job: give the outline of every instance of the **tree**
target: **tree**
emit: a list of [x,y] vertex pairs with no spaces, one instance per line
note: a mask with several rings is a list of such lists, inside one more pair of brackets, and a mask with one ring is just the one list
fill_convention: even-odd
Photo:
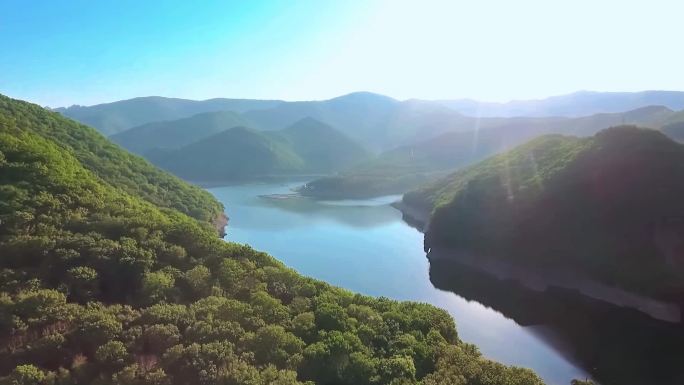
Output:
[[240,261],[230,258],[226,258],[221,261],[217,274],[218,279],[222,286],[231,293],[235,294],[243,283],[246,272]]
[[211,287],[211,274],[209,270],[206,266],[198,265],[193,268],[185,272],[184,279],[196,297],[200,297],[209,294],[209,290]]
[[77,315],[75,321],[75,328],[72,334],[76,343],[88,352],[94,352],[99,346],[104,344],[115,337],[122,332],[123,326],[113,313],[107,312],[105,307],[101,305],[89,304],[86,308],[82,309]]
[[291,333],[286,331],[282,326],[276,325],[269,325],[259,329],[250,344],[251,350],[254,351],[257,363],[262,364],[272,364],[279,368],[287,368],[288,358],[301,353],[305,343],[300,339]]
[[180,340],[180,333],[177,327],[172,324],[157,324],[145,327],[143,334],[143,351],[151,353],[161,354],[168,348],[177,344]]
[[166,300],[169,292],[174,287],[175,279],[171,274],[160,271],[155,272],[148,272],[143,276],[141,293],[142,297],[142,302],[151,304]]
[[96,360],[108,371],[116,371],[122,369],[129,361],[129,355],[127,349],[121,341],[111,340],[97,348],[95,355]]
[[250,303],[256,314],[269,323],[282,324],[285,320],[289,319],[289,312],[286,306],[285,306],[277,299],[272,297],[267,293],[263,291],[258,291],[251,295]]
[[66,296],[58,291],[46,289],[41,289],[20,294],[17,298],[17,303],[15,308],[18,316],[22,318],[30,326],[42,326],[70,319],[69,309],[66,303]]
[[336,330],[343,331],[349,329],[349,323],[348,316],[343,308],[339,305],[332,303],[323,303],[316,307],[314,311],[318,328],[325,330]]
[[66,282],[69,288],[69,295],[75,300],[79,302],[84,302],[93,299],[97,296],[98,284],[98,276],[97,271],[92,268],[85,266],[71,267],[67,272]]
[[388,359],[384,359],[379,362],[378,369],[382,383],[389,383],[397,379],[404,379],[412,381],[415,380],[416,370],[414,363],[411,357],[403,356],[393,356]]
[[41,385],[45,379],[45,373],[41,370],[35,366],[28,364],[30,365],[20,365],[14,368],[10,375],[4,379],[3,384],[12,385]]

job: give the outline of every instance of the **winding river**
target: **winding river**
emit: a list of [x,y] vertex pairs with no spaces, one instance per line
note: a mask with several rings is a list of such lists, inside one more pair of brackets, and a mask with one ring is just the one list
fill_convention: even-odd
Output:
[[423,234],[403,221],[401,213],[388,204],[400,198],[393,196],[365,200],[321,201],[276,195],[290,193],[291,189],[303,182],[257,183],[208,188],[210,192],[223,203],[230,218],[226,240],[248,244],[259,250],[267,252],[304,274],[362,294],[429,303],[447,310],[455,319],[459,335],[462,340],[477,345],[485,356],[494,360],[533,369],[550,385],[568,385],[571,379],[590,377],[587,373],[571,362],[560,345],[549,342],[548,331],[541,327],[524,327],[500,313],[475,301],[469,301],[456,294],[435,288],[430,280],[428,262],[423,251]]

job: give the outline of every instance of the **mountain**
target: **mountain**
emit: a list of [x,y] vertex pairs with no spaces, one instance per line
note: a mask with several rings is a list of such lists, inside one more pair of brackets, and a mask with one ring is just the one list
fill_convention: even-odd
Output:
[[613,286],[659,298],[676,299],[684,295],[684,228],[681,223],[684,216],[684,147],[657,131],[629,126],[621,126],[604,130],[589,138],[581,138],[552,135],[542,137],[452,174],[426,187],[406,194],[402,201],[411,207],[433,210],[426,238],[426,248],[443,247],[459,250],[482,259],[492,258],[521,266],[532,266],[536,269],[553,269],[588,277]]
[[[205,191],[197,187],[189,185],[174,177],[160,170],[141,158],[130,154],[107,140],[94,130],[55,113],[47,113],[43,108],[27,103],[16,101],[4,96],[0,95],[0,111],[4,126],[17,125],[20,131],[48,140],[78,160],[87,170],[98,178],[106,180],[119,189],[161,207],[172,208],[202,220],[211,220],[223,214],[223,208]],[[20,123],[13,124],[12,120]]]
[[577,118],[484,118],[479,121],[479,129],[475,130],[447,132],[427,139],[399,147],[382,153],[375,158],[334,176],[324,177],[308,183],[300,189],[301,194],[318,197],[351,198],[369,197],[403,193],[443,176],[448,171],[474,163],[486,157],[512,148],[537,136],[552,133],[583,136],[592,135],[601,129],[627,123],[656,128],[669,121],[676,115],[672,110],[661,106],[649,106],[621,113],[601,114]]
[[134,153],[143,154],[153,149],[171,149],[181,147],[233,127],[241,126],[254,128],[254,124],[250,122],[239,114],[231,111],[216,111],[203,113],[176,120],[149,123],[129,129],[111,136],[111,140]]
[[304,168],[304,162],[290,147],[284,140],[276,138],[263,132],[243,127],[235,127],[175,150],[158,150],[146,154],[152,162],[182,178],[203,182],[220,181],[243,180],[263,176],[297,173]]
[[684,109],[670,116],[667,120],[666,124],[661,127],[661,131],[669,137],[679,142],[684,142]]
[[683,122],[673,123],[668,124],[662,127],[661,131],[666,135],[677,142],[684,143],[684,120]]
[[235,127],[177,149],[147,152],[146,156],[154,163],[186,179],[208,182],[221,182],[282,175],[290,175],[310,173],[327,173],[345,168],[352,164],[368,157],[368,153],[363,147],[331,127],[311,118],[305,118],[282,130],[274,131],[260,131],[243,127]]
[[[190,208],[205,200],[220,208],[212,197],[122,151],[93,130],[35,105],[0,96],[0,339],[0,384],[210,384],[338,384],[343,385],[446,384],[455,379],[469,383],[542,385],[541,380],[529,370],[501,365],[484,359],[474,346],[460,342],[450,315],[430,305],[364,297],[300,275],[265,253],[221,240],[207,223],[193,219],[167,204],[166,199],[177,199],[176,206]],[[158,188],[157,195],[121,185],[120,171],[137,181],[147,181],[151,173],[174,184],[174,189]],[[196,193],[183,196],[175,188]],[[101,172],[103,163],[113,172]]]
[[75,106],[58,108],[54,110],[81,123],[97,128],[104,135],[113,135],[133,127],[157,121],[175,120],[205,112],[220,111],[232,111],[240,113],[255,109],[271,108],[283,102],[272,100],[229,99],[222,98],[210,99],[201,101],[153,96],[137,98],[90,106]]
[[575,93],[551,97],[539,100],[523,100],[500,103],[482,102],[468,99],[454,100],[442,100],[437,102],[450,108],[464,115],[478,117],[544,117],[555,116],[574,117],[591,115],[599,113],[613,113],[631,110],[650,105],[661,105],[674,110],[684,110],[684,92],[674,91],[613,92],[601,92],[581,91]]
[[302,119],[310,117],[332,126],[372,150],[379,152],[418,141],[447,132],[469,131],[512,123],[501,118],[513,117],[517,119],[544,118],[533,120],[528,124],[541,124],[552,122],[560,122],[569,117],[587,116],[602,113],[619,113],[644,107],[660,105],[676,110],[684,109],[684,92],[647,91],[637,93],[605,93],[583,92],[533,101],[521,101],[502,104],[481,103],[474,101],[435,101],[415,100],[399,101],[386,96],[367,92],[357,92],[327,100],[286,102],[271,100],[217,99],[198,101],[157,97],[145,97],[86,107],[78,106],[56,109],[60,113],[95,127],[107,135],[112,135],[128,129],[148,123],[181,119],[204,112],[231,111],[242,114],[250,124],[240,125],[278,131]]
[[328,172],[340,170],[369,158],[370,154],[363,146],[346,135],[326,124],[312,118],[307,117],[276,133],[286,139],[290,144],[294,152],[300,156],[307,168],[324,172]]
[[378,127],[382,126],[400,102],[391,98],[381,95],[364,92],[359,92],[323,101],[288,102],[269,109],[256,110],[247,112],[243,115],[264,129],[277,130],[287,127],[302,119],[310,117],[330,125],[366,145],[383,146],[384,133],[378,133]]
[[476,146],[477,132],[449,132],[415,144],[402,146],[386,152],[339,175],[324,177],[308,183],[298,190],[304,195],[329,198],[361,198],[402,193],[446,174],[446,172],[483,158],[499,150],[494,143],[484,143]]
[[269,109],[249,111],[243,115],[263,128],[273,130],[282,128],[306,117],[311,117],[335,128],[374,151],[381,151],[450,131],[463,131],[476,129],[479,123],[477,119],[465,117],[449,108],[430,102],[398,101],[379,94],[364,93],[355,93],[324,101],[288,102]]

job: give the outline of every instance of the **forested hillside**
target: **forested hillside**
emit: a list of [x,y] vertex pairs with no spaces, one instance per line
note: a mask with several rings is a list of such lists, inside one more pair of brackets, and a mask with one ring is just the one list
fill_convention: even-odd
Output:
[[438,245],[456,248],[482,256],[503,258],[508,261],[540,267],[552,267],[587,275],[613,285],[663,298],[676,298],[684,292],[684,256],[681,241],[684,230],[681,220],[684,216],[684,148],[657,131],[627,126],[606,129],[590,138],[545,136],[455,173],[425,188],[405,195],[404,202],[415,207],[434,209],[426,239],[427,247]]
[[233,127],[241,126],[255,128],[253,124],[239,114],[231,111],[219,111],[203,113],[176,120],[149,123],[131,128],[110,137],[112,141],[132,152],[143,155],[154,149],[174,149],[190,144]]
[[661,131],[666,135],[672,139],[680,143],[684,142],[684,120],[683,122],[673,123],[667,125],[662,127]]
[[58,114],[48,112],[39,106],[19,101],[0,95],[0,122],[5,127],[13,127],[18,130],[48,139],[66,153],[71,154],[88,170],[98,177],[129,193],[161,207],[172,208],[202,220],[209,221],[222,214],[223,208],[204,190],[184,183],[179,179],[160,170],[141,158],[130,154],[106,139],[93,129],[77,123]]
[[440,178],[456,168],[467,165],[499,151],[506,147],[498,140],[488,141],[483,134],[481,139],[478,132],[452,132],[436,136],[428,140],[404,146],[385,152],[374,158],[337,175],[325,177],[310,182],[298,189],[301,194],[317,197],[338,198],[361,198],[403,193]]
[[146,155],[152,162],[169,171],[188,180],[204,182],[223,182],[241,180],[252,180],[266,177],[305,174],[319,174],[337,171],[368,158],[370,154],[359,144],[333,128],[311,118],[305,118],[282,130],[272,131],[261,131],[244,127],[234,127],[177,149],[149,151]]
[[201,182],[221,182],[239,180],[247,180],[270,175],[293,174],[304,168],[304,162],[284,141],[274,138],[266,133],[244,127],[234,127],[178,149],[160,150],[150,152],[146,155],[153,163],[185,179]]
[[622,113],[602,114],[570,119],[564,118],[515,118],[503,119],[497,118],[483,119],[466,131],[456,131],[448,132],[411,143],[382,153],[376,158],[336,175],[320,178],[309,183],[301,189],[302,194],[319,197],[368,197],[402,193],[418,188],[443,176],[448,172],[474,163],[492,155],[505,151],[543,134],[555,133],[584,136],[591,135],[604,128],[625,123],[636,124],[648,127],[657,128],[677,116],[668,108],[657,106],[650,106]]
[[339,171],[359,162],[363,162],[371,156],[368,150],[358,142],[336,129],[315,119],[308,117],[298,121],[282,130],[276,131],[272,135],[281,136],[287,141],[294,151],[301,158],[308,169],[323,172]]
[[[147,164],[144,160],[124,153],[89,128],[70,121],[37,106],[3,97],[0,124],[0,384],[222,384],[289,385],[309,381],[319,384],[501,384],[526,385],[542,383],[530,370],[506,367],[482,358],[474,346],[460,342],[449,314],[432,306],[359,296],[298,274],[269,256],[242,245],[222,242],[209,225],[191,218],[168,205],[170,197],[121,184],[123,170],[128,170],[127,178],[146,182],[148,173],[195,194],[197,190]],[[187,197],[169,189],[168,195],[191,208],[196,203],[183,201]],[[220,207],[211,197],[198,194],[211,207]]]
[[144,97],[91,106],[75,106],[57,109],[60,113],[96,128],[107,135],[113,135],[131,128],[149,123],[162,123],[208,112],[229,111],[239,114],[247,121],[227,127],[244,126],[269,130],[281,130],[308,116],[331,126],[376,152],[386,151],[396,147],[426,140],[446,132],[459,132],[500,127],[521,127],[525,130],[535,128],[544,133],[557,133],[560,129],[577,128],[576,134],[591,135],[598,129],[621,124],[634,124],[656,128],[665,123],[668,111],[684,109],[684,92],[648,91],[632,93],[608,93],[582,92],[540,100],[518,101],[503,104],[485,103],[469,100],[443,101],[411,100],[401,101],[383,95],[366,92],[356,92],[327,100],[286,102],[269,100],[227,99],[212,99],[201,101],[156,97]]

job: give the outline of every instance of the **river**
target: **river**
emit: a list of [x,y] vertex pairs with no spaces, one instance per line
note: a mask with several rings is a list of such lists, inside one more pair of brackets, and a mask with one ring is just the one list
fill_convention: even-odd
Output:
[[210,192],[225,205],[230,220],[225,240],[248,244],[256,249],[267,252],[301,273],[362,294],[429,303],[447,310],[454,318],[460,338],[476,345],[486,357],[508,364],[531,368],[550,385],[568,385],[571,379],[590,377],[587,373],[571,362],[557,344],[549,343],[548,332],[541,327],[524,327],[499,312],[476,301],[469,301],[456,294],[435,288],[429,278],[429,265],[423,250],[423,234],[403,221],[401,213],[388,204],[400,198],[393,196],[365,200],[319,201],[303,198],[268,198],[263,196],[288,193],[303,182],[257,183],[208,188]]

